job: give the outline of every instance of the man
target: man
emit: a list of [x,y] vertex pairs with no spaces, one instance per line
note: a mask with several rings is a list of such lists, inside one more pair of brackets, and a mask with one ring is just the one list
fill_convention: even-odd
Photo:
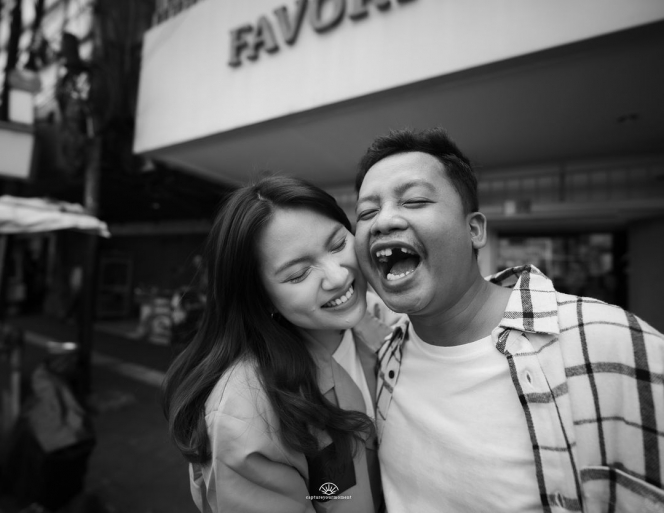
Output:
[[[356,247],[362,271],[389,308],[408,315],[381,348],[377,396],[379,453],[388,512],[425,512],[664,511],[664,336],[632,314],[601,301],[557,293],[548,278],[531,265],[507,270],[487,281],[480,275],[476,255],[486,241],[486,217],[478,211],[476,179],[468,159],[440,128],[417,132],[404,130],[376,139],[362,159],[356,183],[358,189]],[[502,287],[512,278],[513,288]]]

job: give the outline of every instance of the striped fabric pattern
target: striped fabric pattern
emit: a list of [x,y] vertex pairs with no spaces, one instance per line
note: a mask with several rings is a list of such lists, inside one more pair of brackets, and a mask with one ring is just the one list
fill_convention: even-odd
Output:
[[[494,343],[507,360],[515,390],[520,400],[530,435],[543,511],[628,512],[664,512],[664,336],[636,316],[620,308],[594,299],[567,295],[555,291],[552,282],[535,267],[529,265],[508,269],[488,278],[492,282],[513,288],[501,324],[491,332]],[[403,347],[408,341],[408,320],[404,319],[378,351],[377,421],[379,441],[387,421],[393,388],[397,385]]]

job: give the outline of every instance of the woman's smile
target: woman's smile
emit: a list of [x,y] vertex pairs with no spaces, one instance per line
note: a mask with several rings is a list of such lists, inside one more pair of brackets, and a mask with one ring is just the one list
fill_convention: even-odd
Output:
[[332,308],[341,306],[346,304],[354,295],[354,291],[353,284],[351,284],[344,294],[333,299],[323,305],[322,308]]

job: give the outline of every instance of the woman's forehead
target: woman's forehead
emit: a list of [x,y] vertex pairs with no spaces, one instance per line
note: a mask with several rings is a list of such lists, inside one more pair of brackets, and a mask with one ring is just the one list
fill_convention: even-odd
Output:
[[289,261],[302,258],[315,256],[316,252],[326,249],[332,238],[339,232],[345,230],[341,223],[313,210],[307,209],[277,209],[258,240],[258,250],[263,266],[268,269],[277,270]]

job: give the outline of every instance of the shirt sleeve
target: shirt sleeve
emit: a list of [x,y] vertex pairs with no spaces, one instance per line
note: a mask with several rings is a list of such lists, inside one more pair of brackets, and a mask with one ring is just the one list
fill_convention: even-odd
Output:
[[197,468],[192,466],[192,493],[201,512],[263,513],[267,511],[278,513],[314,513],[303,474],[306,470],[306,460],[303,455],[287,451],[280,442],[277,435],[260,416],[250,420],[237,418],[215,410],[207,418],[213,459],[208,465]]

